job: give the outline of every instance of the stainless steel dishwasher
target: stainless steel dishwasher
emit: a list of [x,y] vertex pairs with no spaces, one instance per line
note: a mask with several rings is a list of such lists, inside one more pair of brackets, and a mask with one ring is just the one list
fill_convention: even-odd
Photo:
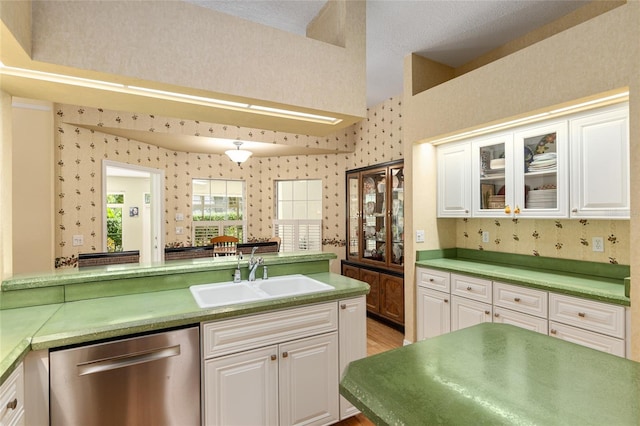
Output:
[[50,406],[52,426],[125,425],[137,426],[148,425],[176,425],[183,426],[200,424],[200,370],[199,327],[187,328],[109,342],[54,351],[50,352]]

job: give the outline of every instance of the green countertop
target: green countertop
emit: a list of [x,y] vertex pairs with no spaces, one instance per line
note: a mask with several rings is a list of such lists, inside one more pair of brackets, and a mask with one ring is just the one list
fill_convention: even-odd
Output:
[[210,309],[200,309],[187,288],[98,298],[24,308],[0,310],[0,383],[4,380],[29,349],[39,350],[158,330],[206,321],[281,309],[363,295],[369,291],[368,284],[329,272],[321,272],[306,275],[335,287],[333,291],[219,307]]
[[626,306],[630,306],[630,299],[625,294],[625,284],[623,278],[609,278],[572,272],[553,270],[548,270],[518,265],[507,265],[483,261],[479,261],[462,258],[436,258],[417,261],[415,266],[437,269],[455,273],[471,275],[495,281],[510,283],[593,299]]
[[513,326],[495,323],[484,323],[356,361],[349,365],[340,384],[340,392],[377,425],[414,425],[435,424],[458,425],[638,425],[640,421],[640,363],[618,357]]

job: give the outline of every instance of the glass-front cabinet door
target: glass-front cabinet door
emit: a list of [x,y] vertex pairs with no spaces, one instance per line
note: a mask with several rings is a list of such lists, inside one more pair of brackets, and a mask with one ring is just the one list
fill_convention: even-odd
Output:
[[473,215],[477,217],[485,216],[492,217],[510,215],[514,207],[513,178],[513,138],[511,134],[506,133],[472,141],[472,177],[473,181],[472,194]]
[[394,265],[403,266],[404,260],[404,176],[403,165],[390,168],[391,187],[390,190],[391,209],[390,214],[390,231],[389,240],[391,243],[389,255],[389,262]]
[[362,258],[370,261],[374,261],[386,264],[387,236],[387,169],[383,168],[362,172],[362,209],[363,213],[362,232],[362,243],[363,251]]
[[362,234],[359,232],[360,226],[360,190],[359,174],[351,174],[347,176],[347,207],[348,211],[347,236],[347,258],[355,258],[359,257],[359,236]]
[[515,169],[515,185],[519,190],[516,194],[515,204],[520,207],[520,216],[525,217],[568,217],[568,211],[568,172],[566,168],[568,163],[567,125],[566,121],[547,124],[540,126],[532,126],[515,133],[514,137]]
[[404,188],[405,184],[404,169],[401,162],[394,162],[386,165],[355,170],[347,172],[346,182],[347,190],[347,260],[367,263],[377,266],[389,268],[403,269],[404,257]]

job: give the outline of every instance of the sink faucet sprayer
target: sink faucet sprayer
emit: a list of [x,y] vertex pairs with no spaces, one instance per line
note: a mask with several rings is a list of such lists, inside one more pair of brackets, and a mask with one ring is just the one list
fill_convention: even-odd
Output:
[[241,281],[241,277],[240,262],[243,258],[241,250],[236,253],[237,259],[237,267],[235,271],[234,270],[233,281],[235,283],[240,283]]
[[255,281],[255,273],[258,266],[263,263],[263,258],[261,257],[254,258],[255,251],[259,248],[257,247],[253,247],[252,249],[251,256],[249,260],[249,276],[248,280],[251,281]]

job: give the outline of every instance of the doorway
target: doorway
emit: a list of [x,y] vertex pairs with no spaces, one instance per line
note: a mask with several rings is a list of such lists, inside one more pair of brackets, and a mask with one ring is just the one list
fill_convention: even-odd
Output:
[[104,252],[112,252],[138,250],[140,254],[140,263],[144,264],[160,262],[164,261],[164,233],[162,184],[164,180],[164,171],[157,169],[123,163],[103,159],[103,186],[102,190],[103,210],[103,217],[102,248]]

